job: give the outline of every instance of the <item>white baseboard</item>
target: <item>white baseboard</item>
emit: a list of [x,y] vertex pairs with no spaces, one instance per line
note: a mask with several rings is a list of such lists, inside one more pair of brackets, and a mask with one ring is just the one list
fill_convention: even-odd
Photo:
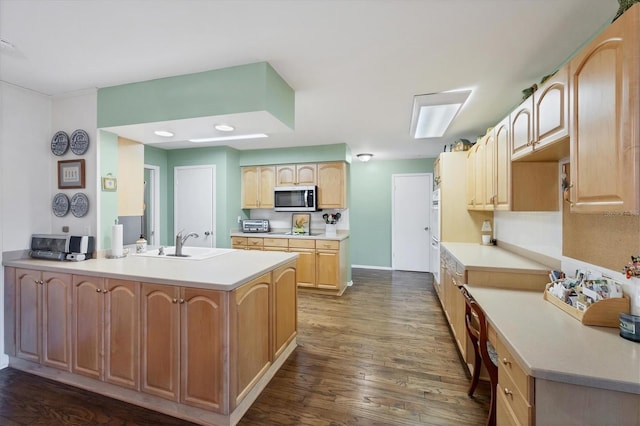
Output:
[[351,265],[352,268],[369,269],[388,270],[392,270],[392,268],[390,267],[377,266],[363,265]]

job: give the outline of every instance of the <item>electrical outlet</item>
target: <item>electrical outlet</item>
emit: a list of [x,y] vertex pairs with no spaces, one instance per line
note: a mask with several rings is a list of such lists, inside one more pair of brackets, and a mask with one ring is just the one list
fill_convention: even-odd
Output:
[[69,232],[69,226],[63,226],[62,228],[62,232],[67,233]]
[[241,216],[238,216],[237,219],[237,223],[241,223]]

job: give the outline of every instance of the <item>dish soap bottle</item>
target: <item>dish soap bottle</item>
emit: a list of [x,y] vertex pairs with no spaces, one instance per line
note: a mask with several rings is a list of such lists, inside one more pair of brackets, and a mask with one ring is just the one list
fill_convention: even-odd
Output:
[[147,248],[147,241],[142,234],[141,234],[138,240],[136,240],[136,253],[142,253],[146,252]]

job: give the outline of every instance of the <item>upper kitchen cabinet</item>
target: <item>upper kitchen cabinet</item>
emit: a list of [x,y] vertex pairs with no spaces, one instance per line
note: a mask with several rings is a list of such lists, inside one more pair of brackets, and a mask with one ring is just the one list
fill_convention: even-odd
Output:
[[571,137],[571,180],[570,197],[571,211],[581,213],[640,214],[640,109],[638,104],[640,100],[640,5],[635,5],[607,28],[572,59],[569,64],[570,79]]
[[317,166],[318,178],[317,182],[318,186],[318,208],[323,209],[328,209],[347,208],[346,194],[347,188],[346,175],[346,162],[329,162],[327,163],[319,163]]
[[493,200],[494,210],[509,210],[511,201],[510,193],[511,189],[511,168],[510,145],[510,118],[508,116],[496,125],[493,131],[494,135],[495,153],[495,169],[493,179],[493,187],[495,191],[493,195]]
[[511,157],[512,161],[556,161],[569,155],[569,147],[568,143],[569,129],[568,121],[569,113],[568,88],[568,67],[566,66],[559,70],[518,107],[511,113],[511,128],[513,143]]
[[317,165],[315,163],[311,164],[283,165],[276,166],[276,172],[277,178],[276,182],[277,186],[284,186],[307,185],[313,186],[317,184]]
[[119,137],[118,140],[118,187],[117,191],[118,197],[118,216],[142,216],[144,212],[144,145],[135,141]]
[[251,166],[249,167],[242,167],[242,208],[274,208],[274,190],[276,174],[276,166]]
[[529,153],[534,142],[533,119],[533,112],[534,108],[533,103],[533,97],[529,97],[512,112],[510,118],[511,123],[512,145],[511,159],[514,160]]

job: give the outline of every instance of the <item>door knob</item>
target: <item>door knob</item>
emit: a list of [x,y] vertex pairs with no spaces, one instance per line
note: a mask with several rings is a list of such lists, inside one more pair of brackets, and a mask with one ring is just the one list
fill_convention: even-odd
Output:
[[212,232],[210,231],[205,231],[204,234],[206,236],[212,235]]
[[427,231],[429,230],[429,227],[425,227],[424,230]]

